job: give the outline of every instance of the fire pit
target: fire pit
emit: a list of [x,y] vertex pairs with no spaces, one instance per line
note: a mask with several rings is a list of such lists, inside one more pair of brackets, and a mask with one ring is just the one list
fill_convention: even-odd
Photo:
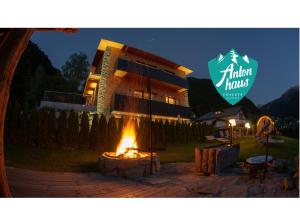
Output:
[[160,169],[160,165],[159,156],[155,153],[152,154],[152,174],[151,171],[151,153],[139,151],[136,140],[136,136],[135,129],[134,125],[132,121],[128,121],[124,129],[123,130],[121,139],[119,143],[115,152],[104,152],[99,158],[99,166],[101,173],[106,175],[119,176],[127,178],[134,178],[146,176],[157,173]]

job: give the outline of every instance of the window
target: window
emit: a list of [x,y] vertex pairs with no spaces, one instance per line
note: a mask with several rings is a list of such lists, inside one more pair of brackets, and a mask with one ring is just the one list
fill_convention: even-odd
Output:
[[[134,96],[139,98],[148,99],[149,99],[149,95],[148,93],[141,90],[135,90],[134,92]],[[153,100],[157,95],[157,93],[151,93],[151,99]]]
[[[155,93],[151,93],[151,100],[154,100],[156,98],[157,94]],[[149,99],[149,96],[148,92],[144,92],[144,99]]]
[[168,96],[166,96],[166,103],[171,104],[176,104],[176,99],[172,97]]
[[143,91],[135,90],[134,92],[134,96],[139,98],[143,98]]

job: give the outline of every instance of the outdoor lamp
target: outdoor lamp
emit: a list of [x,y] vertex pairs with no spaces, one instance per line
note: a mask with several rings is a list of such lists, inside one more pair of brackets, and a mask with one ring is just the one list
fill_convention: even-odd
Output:
[[249,122],[245,123],[245,128],[250,129],[251,128]]
[[246,135],[248,135],[248,130],[251,128],[249,122],[246,122],[245,125],[246,131]]
[[231,134],[230,145],[232,145],[233,141],[233,127],[236,126],[236,120],[234,119],[230,119],[229,122],[229,124],[231,128]]
[[236,127],[236,120],[235,119],[231,119],[229,120],[230,126],[234,127],[235,125]]

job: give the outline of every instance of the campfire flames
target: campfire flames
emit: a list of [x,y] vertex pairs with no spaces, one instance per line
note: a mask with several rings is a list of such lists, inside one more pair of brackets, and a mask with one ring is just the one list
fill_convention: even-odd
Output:
[[137,149],[138,147],[136,141],[136,135],[134,121],[129,120],[125,126],[122,133],[121,139],[117,147],[116,152],[116,156],[128,158],[136,158],[140,156],[141,156]]

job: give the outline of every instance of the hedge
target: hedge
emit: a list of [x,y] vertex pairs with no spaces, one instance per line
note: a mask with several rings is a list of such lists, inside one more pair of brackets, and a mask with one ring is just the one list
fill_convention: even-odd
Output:
[[[9,110],[6,117],[5,142],[10,143],[17,143],[51,148],[74,149],[91,149],[99,152],[108,151],[115,151],[122,135],[122,131],[128,120],[124,118],[118,119],[111,117],[108,121],[102,114],[100,117],[96,114],[92,115],[90,124],[89,122],[89,115],[85,112],[79,114],[73,111],[67,112],[64,111],[56,113],[52,110],[45,108],[39,110],[21,111],[17,105]],[[183,144],[200,142],[204,142],[204,136],[213,134],[213,127],[208,125],[197,123],[187,123],[176,121],[166,121],[158,120],[150,122],[150,120],[145,118],[140,118],[140,120],[134,120],[134,126],[136,129],[136,138],[139,150],[149,151],[150,147],[150,125],[151,123],[152,133],[151,137],[154,150],[162,150],[173,144]]]

